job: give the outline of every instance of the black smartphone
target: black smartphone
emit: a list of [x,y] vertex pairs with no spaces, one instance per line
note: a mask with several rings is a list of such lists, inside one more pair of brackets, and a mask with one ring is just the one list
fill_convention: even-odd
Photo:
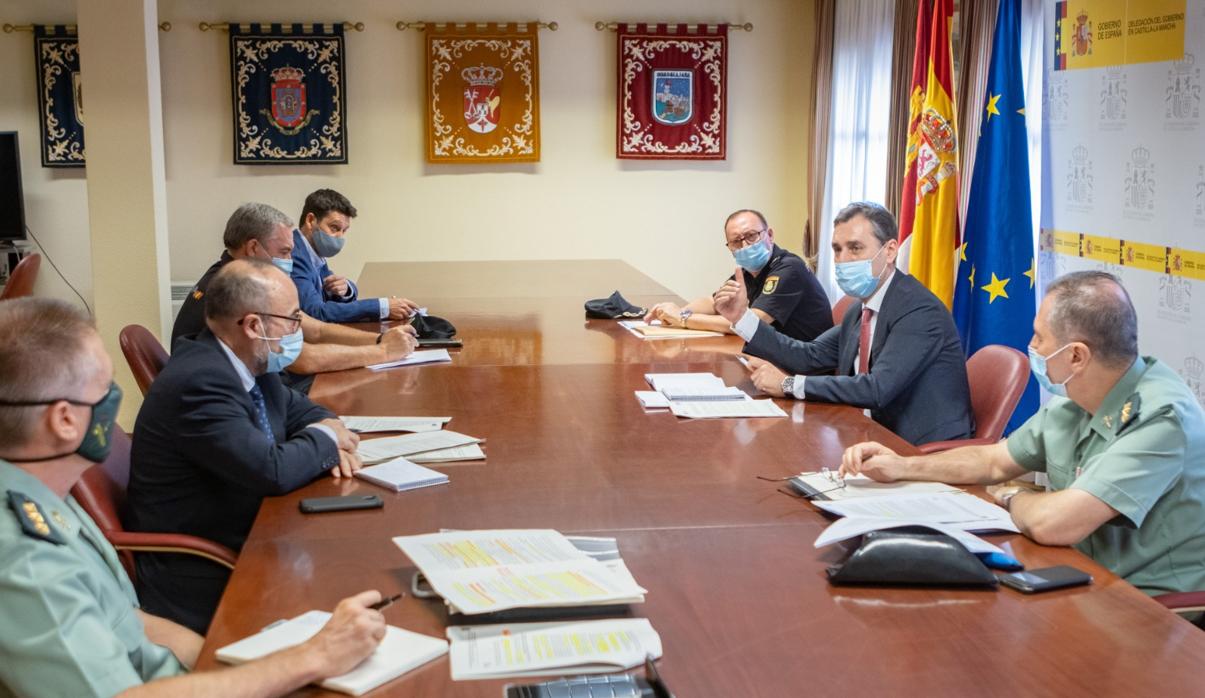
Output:
[[304,513],[321,513],[361,509],[383,508],[383,501],[378,495],[350,495],[343,496],[307,498],[300,501],[300,510]]
[[1092,576],[1071,566],[1057,566],[1047,568],[1018,572],[1002,575],[998,578],[1003,584],[1024,593],[1030,594],[1062,588],[1089,584],[1092,580]]
[[447,338],[419,338],[417,341],[419,347],[424,347],[428,348],[433,347],[440,348],[438,347],[459,348],[463,346],[461,339]]

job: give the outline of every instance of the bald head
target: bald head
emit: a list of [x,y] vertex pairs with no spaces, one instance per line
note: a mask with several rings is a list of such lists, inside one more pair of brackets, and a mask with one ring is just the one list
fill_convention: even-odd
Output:
[[205,312],[207,325],[212,333],[219,338],[243,361],[255,376],[265,372],[268,362],[267,355],[283,336],[295,332],[299,326],[300,311],[296,288],[290,278],[272,264],[255,259],[245,258],[232,261],[225,265],[211,281],[205,296]]
[[1046,321],[1051,332],[1060,344],[1082,342],[1090,347],[1094,355],[1110,366],[1128,366],[1138,357],[1136,313],[1129,295],[1115,275],[1099,271],[1084,271],[1063,275],[1049,285],[1043,305],[1047,313]]

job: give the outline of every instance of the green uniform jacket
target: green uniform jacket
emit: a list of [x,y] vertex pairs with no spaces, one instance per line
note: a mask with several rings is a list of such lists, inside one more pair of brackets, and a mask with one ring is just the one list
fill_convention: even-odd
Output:
[[1077,548],[1148,594],[1205,590],[1205,414],[1181,377],[1156,359],[1141,356],[1109,393],[1094,416],[1066,398],[1054,397],[1007,440],[1008,451],[1015,462],[1029,470],[1047,472],[1052,491],[1074,488],[1089,492],[1121,514],[1089,535]]
[[187,671],[167,648],[151,643],[136,612],[138,606],[134,590],[113,548],[71,496],[63,501],[34,476],[0,459],[0,598],[0,696],[111,696],[155,678],[180,674]]

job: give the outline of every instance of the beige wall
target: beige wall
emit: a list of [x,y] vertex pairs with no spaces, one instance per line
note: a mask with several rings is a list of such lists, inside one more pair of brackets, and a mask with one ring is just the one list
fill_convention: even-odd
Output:
[[[160,17],[175,26],[160,38],[171,279],[194,281],[220,252],[220,231],[229,212],[242,201],[263,200],[296,217],[306,192],[327,185],[345,192],[360,210],[348,248],[335,261],[335,270],[355,276],[365,261],[622,257],[685,296],[709,292],[733,265],[722,243],[722,219],[732,209],[749,206],[763,209],[785,246],[798,250],[805,218],[807,108],[812,50],[810,3],[793,0],[664,0],[655,6],[634,0],[576,1],[503,0],[479,11],[477,3],[416,0],[402,7],[360,0],[336,4],[309,0],[255,2],[159,0]],[[367,30],[347,38],[349,166],[232,166],[228,41],[224,33],[197,31],[198,21],[329,21],[340,19],[366,22]],[[431,166],[424,162],[423,34],[393,29],[396,20],[518,20],[527,18],[559,21],[559,32],[541,31],[542,162],[530,165]],[[615,34],[593,30],[594,20],[751,21],[754,33],[733,32],[730,39],[728,161],[714,163],[617,161],[614,156]],[[14,85],[14,98],[0,106],[0,127],[22,130],[30,221],[66,272],[87,294],[89,287],[84,183],[77,177],[43,170],[36,160],[32,52],[29,35],[0,35],[0,85]],[[75,3],[0,0],[0,21],[70,20]]]

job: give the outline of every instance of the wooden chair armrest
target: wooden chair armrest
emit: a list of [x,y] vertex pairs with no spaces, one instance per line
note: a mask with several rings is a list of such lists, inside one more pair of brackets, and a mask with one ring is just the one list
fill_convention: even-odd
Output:
[[1198,591],[1194,592],[1167,593],[1152,598],[1167,608],[1178,613],[1187,613],[1205,611],[1205,591]]
[[115,549],[137,552],[168,552],[194,555],[208,559],[229,569],[233,569],[237,560],[237,554],[230,548],[206,539],[185,534],[118,531],[111,531],[106,534]]

